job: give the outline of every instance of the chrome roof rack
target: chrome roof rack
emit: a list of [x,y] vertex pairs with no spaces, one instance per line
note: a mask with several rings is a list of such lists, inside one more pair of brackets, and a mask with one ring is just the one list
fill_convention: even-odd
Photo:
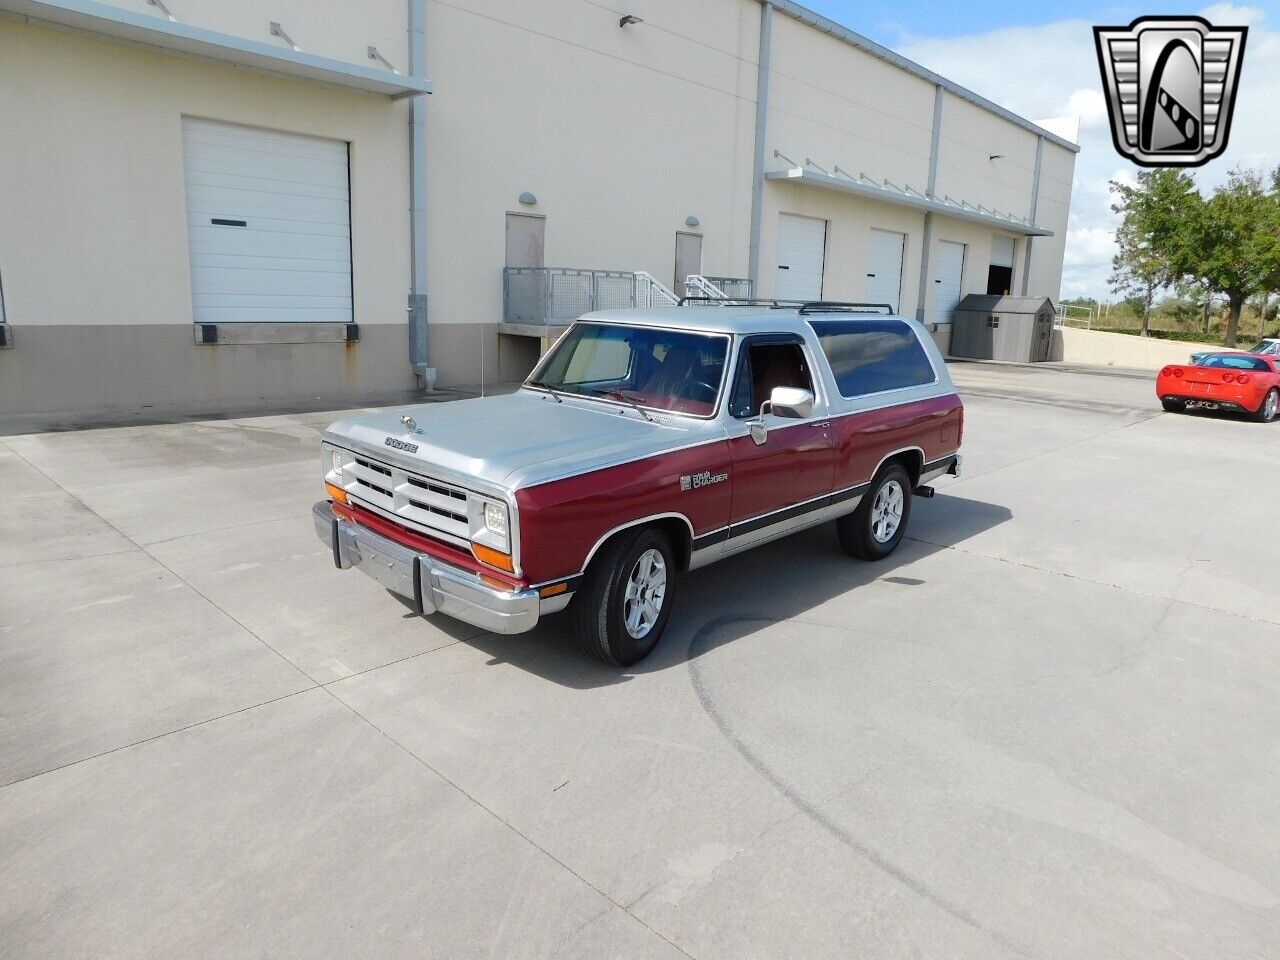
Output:
[[888,315],[893,315],[894,311],[892,304],[836,301],[812,301],[801,304],[798,309],[799,314],[804,315],[827,313],[874,313]]
[[708,305],[729,307],[742,306],[795,307],[799,305],[800,301],[784,301],[773,298],[739,298],[731,297],[725,298],[701,295],[694,295],[681,297],[676,306],[684,306],[689,305],[704,306]]

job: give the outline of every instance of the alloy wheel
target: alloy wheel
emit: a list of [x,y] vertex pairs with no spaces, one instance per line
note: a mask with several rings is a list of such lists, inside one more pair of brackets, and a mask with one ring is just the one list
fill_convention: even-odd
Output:
[[871,521],[872,536],[881,544],[889,542],[897,532],[901,522],[905,497],[903,488],[897,480],[890,480],[879,489],[872,506]]
[[625,626],[631,637],[640,639],[647,635],[659,619],[667,585],[667,570],[662,554],[656,549],[650,548],[639,557],[628,578],[624,599],[623,617]]

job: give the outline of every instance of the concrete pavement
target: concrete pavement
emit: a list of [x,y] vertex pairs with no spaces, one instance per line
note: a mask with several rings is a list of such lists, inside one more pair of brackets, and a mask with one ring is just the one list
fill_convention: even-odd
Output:
[[848,561],[828,528],[808,532],[687,576],[661,648],[631,672],[605,668],[577,652],[554,617],[525,637],[496,637],[441,618],[422,621],[365,577],[333,570],[307,516],[319,493],[317,433],[337,412],[6,437],[0,449],[0,777],[0,953],[17,957],[907,957],[1271,957],[1280,938],[1280,747],[1280,611],[1275,600],[1280,425],[1160,413],[1148,377],[960,363],[952,369],[966,396],[966,474],[915,505],[907,543],[883,565]]

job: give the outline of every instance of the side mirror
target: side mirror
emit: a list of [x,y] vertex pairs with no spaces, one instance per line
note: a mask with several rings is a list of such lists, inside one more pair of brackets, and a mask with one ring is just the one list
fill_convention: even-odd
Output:
[[775,415],[788,418],[801,419],[809,417],[812,413],[815,401],[815,396],[811,391],[800,388],[790,387],[775,387],[771,393],[769,403],[772,411]]
[[798,419],[804,419],[812,414],[815,398],[811,391],[793,387],[776,387],[771,391],[770,399],[762,404],[758,417],[749,422],[750,434],[756,445],[762,445],[767,441],[768,427],[764,420],[764,414],[767,408],[780,417]]

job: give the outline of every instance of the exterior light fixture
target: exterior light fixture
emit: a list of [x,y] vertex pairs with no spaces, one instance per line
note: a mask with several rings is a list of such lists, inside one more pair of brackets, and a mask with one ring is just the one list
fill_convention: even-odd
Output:
[[685,223],[687,227],[697,227],[700,225],[700,221],[698,217],[694,215],[691,215],[686,218]]
[[532,192],[524,191],[518,198],[521,205],[532,206],[537,204],[537,198]]
[[643,22],[642,18],[629,14],[627,14],[620,18],[619,23],[620,28],[625,26],[639,24]]

